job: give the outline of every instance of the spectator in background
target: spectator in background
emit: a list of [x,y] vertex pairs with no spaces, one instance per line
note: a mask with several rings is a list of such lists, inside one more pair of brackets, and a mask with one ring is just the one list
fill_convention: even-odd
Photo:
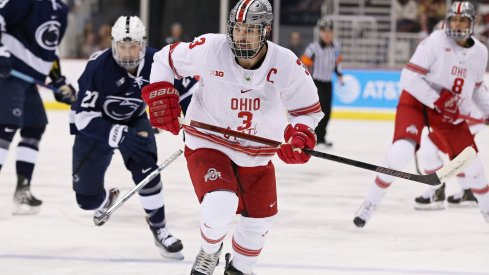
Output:
[[87,59],[95,52],[99,50],[99,47],[97,46],[96,39],[97,39],[96,35],[93,31],[93,25],[89,23],[85,26],[83,36],[83,44],[80,50],[80,57],[86,59]]
[[425,24],[424,31],[422,25],[421,30],[429,34],[433,31],[434,27],[441,21],[443,21],[445,17],[446,5],[446,0],[419,0],[419,8],[418,13],[420,18],[426,16],[424,20],[426,25]]
[[394,10],[396,18],[396,32],[418,32],[420,28],[417,21],[418,9],[418,5],[416,1],[412,0],[398,0],[394,2]]
[[296,56],[300,56],[302,55],[304,51],[304,47],[302,42],[301,33],[297,31],[294,31],[290,33],[288,49],[290,49]]
[[165,37],[165,43],[168,44],[172,44],[176,42],[188,41],[187,37],[183,34],[183,28],[181,24],[177,22],[176,22],[172,24],[170,28],[170,37],[169,35],[166,39]]
[[102,49],[111,48],[112,46],[112,39],[111,32],[112,26],[108,24],[105,24],[101,25],[98,31],[99,40],[98,43],[98,48],[102,50]]
[[324,116],[316,127],[315,132],[317,136],[317,142],[318,148],[323,147],[332,147],[332,142],[326,140],[326,129],[328,125],[331,113],[333,91],[332,90],[332,75],[335,71],[341,84],[342,82],[342,75],[340,63],[343,57],[341,51],[341,47],[338,41],[334,40],[333,27],[333,23],[325,18],[321,18],[318,23],[320,39],[309,44],[301,58],[304,65],[311,71],[314,82],[317,88],[320,103]]

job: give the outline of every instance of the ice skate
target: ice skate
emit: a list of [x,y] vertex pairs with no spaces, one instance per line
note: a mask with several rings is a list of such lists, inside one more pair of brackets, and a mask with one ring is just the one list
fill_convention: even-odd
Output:
[[222,242],[221,245],[218,251],[212,254],[209,254],[205,253],[203,249],[201,247],[198,254],[192,267],[192,269],[190,275],[212,275],[216,266],[217,266],[219,262],[219,258],[222,250]]
[[159,248],[161,256],[166,258],[178,260],[182,260],[185,258],[181,252],[183,248],[182,241],[172,236],[166,227],[152,227],[150,224],[149,219],[146,215],[146,220],[154,237],[155,245]]
[[353,221],[356,226],[360,228],[365,226],[366,223],[371,217],[376,208],[376,205],[368,201],[364,201],[360,207],[357,211],[355,215],[355,217]]
[[231,258],[231,254],[230,253],[226,253],[225,257],[226,263],[224,274],[225,275],[257,275],[254,272],[246,274],[242,272],[235,268],[232,264]]
[[450,196],[447,199],[448,205],[451,207],[477,207],[477,200],[469,188],[468,189],[460,191],[460,192]]
[[99,226],[103,225],[106,221],[106,220],[101,219],[102,215],[115,203],[118,197],[120,192],[119,189],[115,188],[111,188],[108,193],[108,197],[104,205],[95,210],[93,219],[95,226]]
[[16,190],[13,197],[14,207],[12,214],[15,215],[32,215],[40,213],[40,206],[42,205],[42,201],[38,199],[33,196],[30,190],[30,184],[29,180],[22,176],[19,176],[18,179]]
[[441,210],[445,209],[445,182],[440,187],[436,188],[429,188],[424,194],[420,196],[415,198],[415,204],[414,208],[417,210]]

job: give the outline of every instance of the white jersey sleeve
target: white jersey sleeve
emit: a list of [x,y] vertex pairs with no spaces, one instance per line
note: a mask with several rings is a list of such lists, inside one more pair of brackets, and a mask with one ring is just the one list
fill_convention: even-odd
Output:
[[489,91],[487,87],[484,83],[481,83],[476,89],[473,94],[473,101],[474,103],[482,113],[482,114],[486,119],[489,118]]
[[209,48],[210,48],[213,40],[209,38],[214,34],[208,34],[197,37],[191,43],[176,43],[166,46],[161,50],[155,54],[150,77],[150,83],[165,81],[172,83],[174,78],[179,78],[190,76],[198,75],[202,72],[199,71],[203,64]]
[[409,93],[422,103],[430,108],[434,108],[434,102],[439,96],[439,92],[437,92],[435,87],[427,81],[426,76],[430,71],[430,69],[436,59],[435,46],[436,40],[435,36],[431,35],[422,41],[418,46],[414,54],[407,65],[403,69],[401,73],[400,85],[402,90],[404,90]]
[[288,78],[288,82],[285,88],[282,92],[282,99],[288,115],[288,119],[291,124],[294,125],[298,123],[304,124],[314,129],[317,125],[324,115],[321,110],[317,93],[317,89],[308,70],[303,65],[299,59],[295,58],[296,60],[291,59],[290,62],[291,69]]

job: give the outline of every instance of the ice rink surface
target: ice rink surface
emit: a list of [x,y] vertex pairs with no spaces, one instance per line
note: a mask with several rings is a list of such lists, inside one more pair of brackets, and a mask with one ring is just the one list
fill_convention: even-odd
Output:
[[[254,271],[259,275],[320,274],[489,274],[489,224],[485,223],[477,208],[464,209],[448,208],[442,211],[415,211],[413,198],[425,191],[425,185],[400,179],[391,187],[379,208],[365,228],[357,229],[351,220],[375,177],[372,172],[330,161],[314,158],[306,165],[286,165],[274,158],[278,181],[279,213]],[[12,196],[15,186],[15,141],[11,146],[7,161],[0,174],[0,274],[154,274],[177,275],[189,274],[195,256],[200,246],[199,219],[199,206],[193,192],[183,155],[162,173],[167,211],[168,225],[172,233],[183,241],[185,261],[172,261],[161,258],[144,219],[144,212],[136,195],[114,213],[109,221],[102,227],[93,227],[90,213],[79,210],[71,186],[71,149],[73,137],[68,135],[68,112],[52,111],[48,113],[50,122],[41,145],[41,150],[33,181],[33,193],[45,202],[38,216],[11,216]],[[328,153],[376,164],[380,164],[392,138],[393,122],[332,120],[329,130],[334,146]],[[123,195],[133,187],[129,172],[125,170],[120,156],[117,152],[106,175],[106,187],[119,187]],[[160,162],[183,146],[181,138],[164,133],[157,136]],[[487,126],[477,138],[485,168],[489,173],[489,131]],[[226,238],[220,263],[224,263],[224,253],[231,251],[231,231]],[[447,185],[447,196],[459,190],[457,183],[452,179]],[[223,274],[223,264],[216,268],[215,274]],[[405,171],[415,172],[412,163]]]

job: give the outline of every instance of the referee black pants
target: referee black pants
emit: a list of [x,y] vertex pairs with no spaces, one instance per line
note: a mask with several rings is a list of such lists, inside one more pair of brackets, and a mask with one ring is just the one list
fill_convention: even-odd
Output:
[[330,81],[326,82],[322,81],[314,80],[314,82],[317,88],[320,103],[323,114],[324,112],[324,117],[320,121],[315,130],[317,137],[317,143],[325,143],[326,129],[330,119],[332,103],[332,82]]

